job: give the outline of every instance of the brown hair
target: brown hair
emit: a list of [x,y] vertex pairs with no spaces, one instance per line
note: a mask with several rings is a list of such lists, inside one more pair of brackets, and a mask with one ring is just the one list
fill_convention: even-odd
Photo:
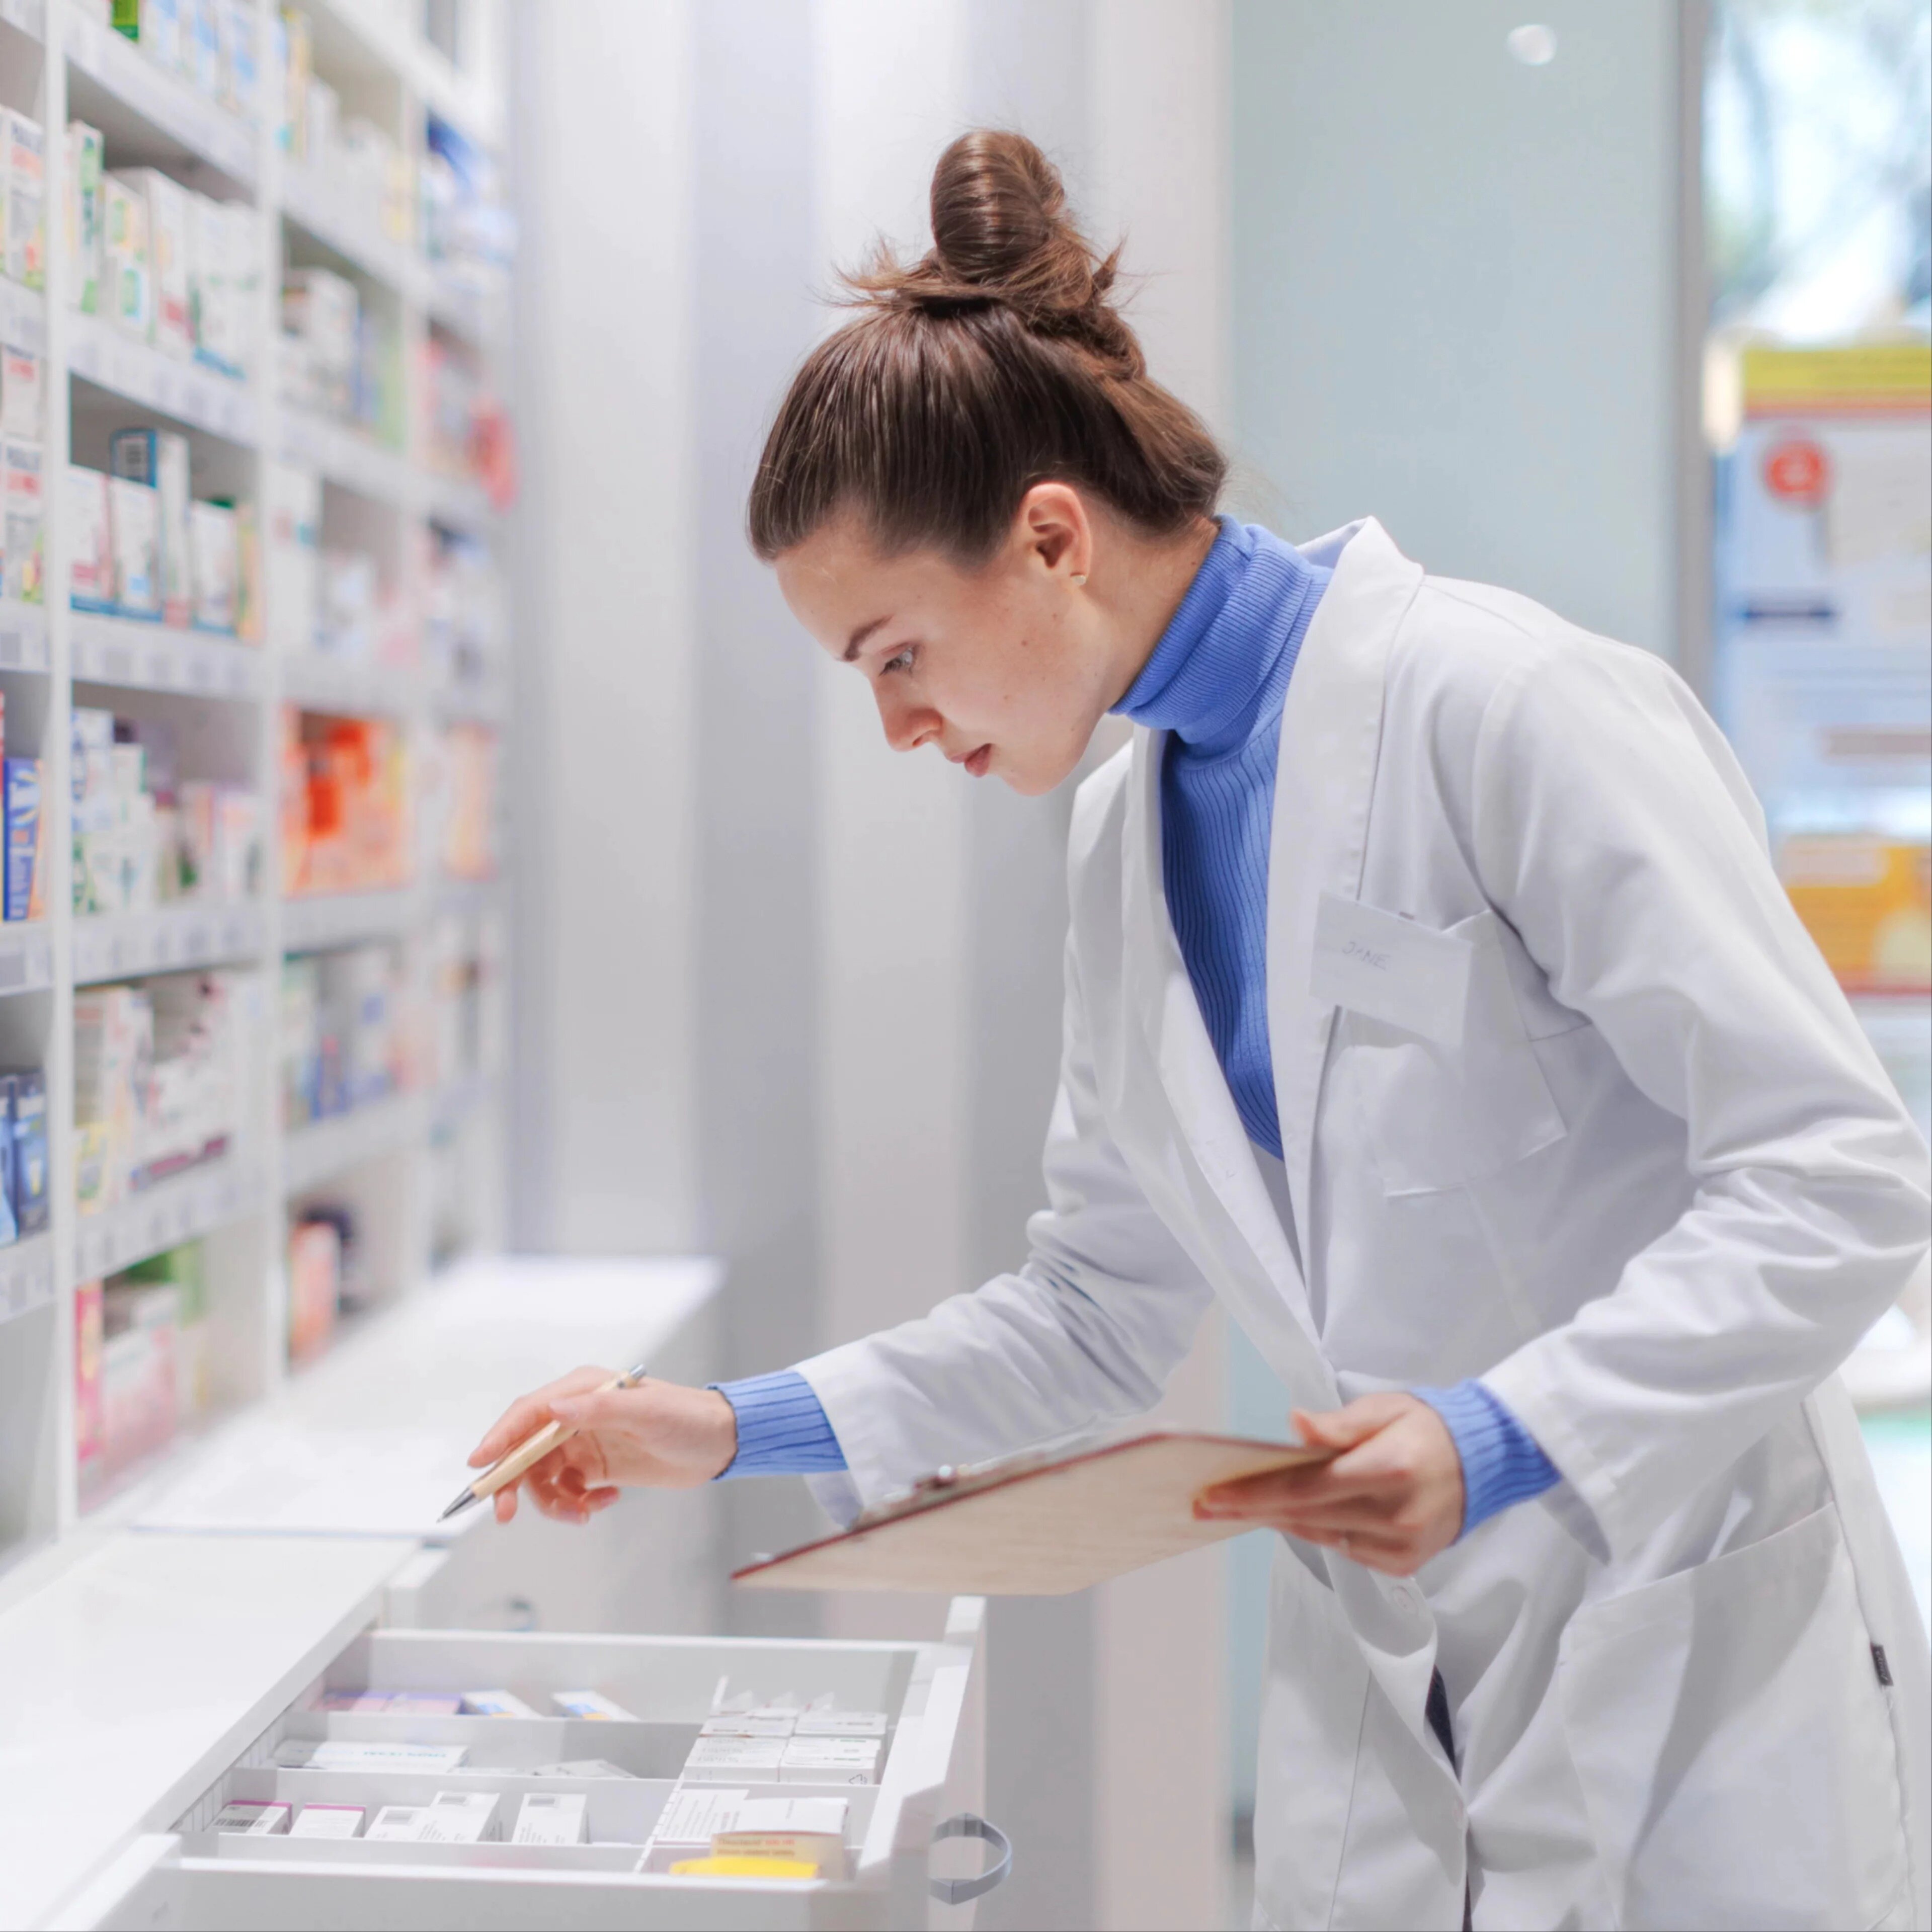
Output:
[[1007,531],[1028,488],[1048,479],[1076,484],[1150,535],[1177,533],[1214,511],[1227,468],[1225,457],[1193,412],[1149,377],[1138,340],[1110,301],[1119,250],[1102,258],[1070,221],[1059,173],[1033,142],[1016,133],[979,130],[960,136],[940,157],[931,188],[932,250],[908,267],[881,248],[862,272],[843,278],[861,314],[814,348],[795,376],[770,430],[749,499],[748,528],[752,548],[768,562],[806,539],[836,514],[855,511],[887,554],[934,544],[969,564],[988,557]]

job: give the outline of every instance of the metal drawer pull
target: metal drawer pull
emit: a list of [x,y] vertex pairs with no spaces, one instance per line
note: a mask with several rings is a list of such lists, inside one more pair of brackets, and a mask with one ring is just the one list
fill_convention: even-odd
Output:
[[1011,1871],[1012,1845],[1002,1830],[975,1814],[960,1814],[941,1822],[934,1833],[934,1843],[950,1838],[974,1838],[984,1840],[998,1850],[998,1858],[988,1869],[975,1876],[963,1879],[931,1879],[928,1883],[933,1899],[947,1906],[966,1904],[986,1894],[1000,1885]]

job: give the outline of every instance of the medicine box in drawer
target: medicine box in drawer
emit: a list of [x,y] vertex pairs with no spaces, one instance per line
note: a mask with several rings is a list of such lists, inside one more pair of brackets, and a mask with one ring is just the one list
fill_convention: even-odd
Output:
[[933,1904],[930,1850],[978,1806],[980,1604],[959,1599],[939,1642],[840,1642],[368,1630],[345,1648],[177,1817],[163,1820],[80,1900],[64,1923],[100,1927],[896,1927],[968,1922],[959,1906]]

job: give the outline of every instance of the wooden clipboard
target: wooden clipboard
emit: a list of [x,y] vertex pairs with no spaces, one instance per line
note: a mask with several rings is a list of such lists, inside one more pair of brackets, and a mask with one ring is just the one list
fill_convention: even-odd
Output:
[[1160,1431],[1059,1456],[1030,1456],[931,1477],[906,1496],[866,1513],[846,1532],[746,1565],[731,1580],[746,1587],[781,1589],[875,1590],[998,1595],[1064,1594],[1245,1531],[1246,1522],[1195,1519],[1191,1504],[1201,1490],[1213,1484],[1332,1457],[1331,1450],[1210,1434]]

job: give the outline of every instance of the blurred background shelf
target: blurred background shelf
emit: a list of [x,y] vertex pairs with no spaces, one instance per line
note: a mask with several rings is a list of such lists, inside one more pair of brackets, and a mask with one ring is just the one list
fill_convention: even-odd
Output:
[[308,1192],[362,1163],[387,1157],[420,1141],[424,1132],[428,1114],[421,1096],[403,1094],[370,1102],[341,1114],[287,1130],[284,1148],[284,1181],[288,1193]]
[[225,636],[170,627],[157,622],[75,610],[70,617],[70,664],[74,679],[136,689],[180,692],[201,696],[241,699],[259,698],[266,686],[266,668],[261,650]]
[[262,952],[266,928],[264,908],[257,904],[244,903],[226,905],[183,904],[143,913],[86,916],[74,920],[74,983],[87,985],[154,974],[257,962]]
[[76,1239],[80,1271],[83,1276],[99,1277],[112,1274],[262,1211],[266,1204],[259,1164],[231,1152],[147,1186],[126,1201],[79,1219]]

